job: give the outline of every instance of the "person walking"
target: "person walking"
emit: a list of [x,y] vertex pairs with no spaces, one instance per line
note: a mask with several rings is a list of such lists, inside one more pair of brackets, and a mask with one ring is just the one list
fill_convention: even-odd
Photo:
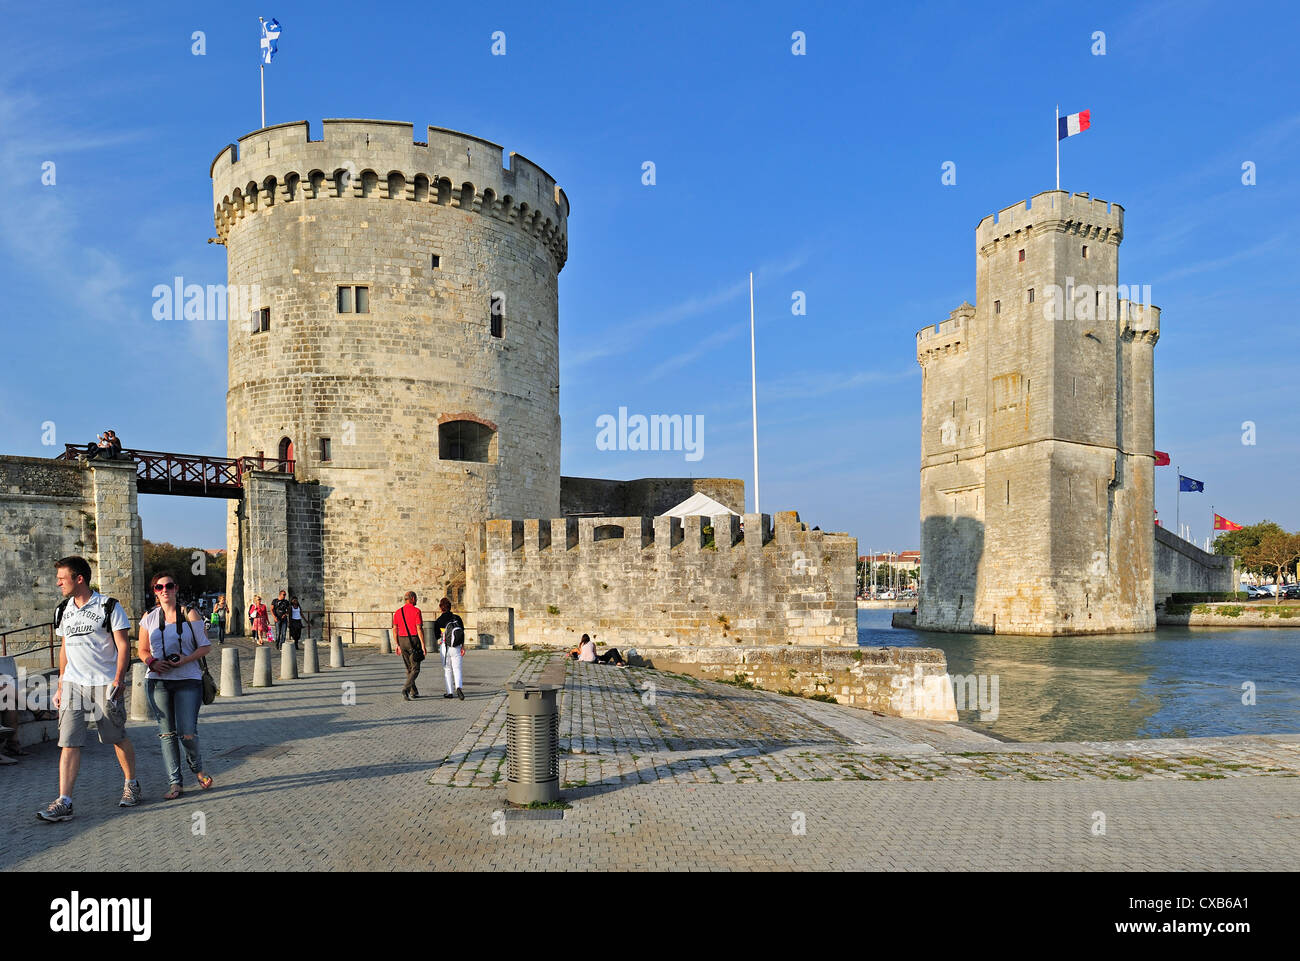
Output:
[[289,627],[291,639],[293,640],[296,651],[305,623],[305,619],[297,597],[293,597],[290,602],[290,612]]
[[210,616],[210,626],[217,634],[218,644],[224,643],[225,620],[228,611],[228,607],[226,602],[225,595],[221,595],[214,606]]
[[402,656],[407,672],[406,682],[402,689],[403,699],[420,698],[415,682],[420,670],[420,664],[425,657],[426,651],[422,612],[416,605],[418,596],[409,590],[404,596],[404,605],[393,614],[394,633],[397,639],[397,652]]
[[442,660],[447,693],[444,698],[456,697],[463,700],[464,696],[462,688],[463,676],[464,636],[464,625],[460,617],[452,612],[449,598],[443,597],[439,603],[441,613],[434,623],[435,634],[440,636],[440,653]]
[[183,783],[177,739],[178,735],[189,766],[203,790],[213,787],[213,779],[203,771],[197,732],[198,713],[203,701],[203,686],[200,660],[211,650],[203,623],[196,610],[185,615],[176,602],[177,583],[174,576],[165,571],[154,574],[150,586],[159,604],[141,619],[138,653],[149,669],[146,676],[148,700],[158,727],[164,763],[169,777],[169,789],[162,799],[172,800],[183,796]]
[[79,556],[68,556],[56,561],[56,580],[64,598],[54,613],[54,631],[61,639],[58,682],[53,696],[59,719],[59,797],[36,814],[44,822],[66,822],[74,817],[72,793],[79,770],[88,717],[95,718],[100,743],[112,744],[126,781],[118,806],[129,807],[139,804],[142,794],[136,775],[134,749],[126,733],[126,718],[123,700],[123,682],[130,660],[129,621],[119,602],[90,589],[91,570],[87,561]]
[[275,622],[275,646],[278,651],[285,640],[290,617],[291,607],[286,590],[280,590],[278,597],[272,602],[272,612]]
[[267,610],[260,595],[255,595],[254,602],[250,605],[248,615],[257,646],[270,642],[270,634]]

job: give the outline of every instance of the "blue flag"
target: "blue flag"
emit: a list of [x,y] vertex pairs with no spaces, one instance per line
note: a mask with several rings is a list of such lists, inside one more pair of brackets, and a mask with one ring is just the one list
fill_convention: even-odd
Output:
[[1180,492],[1204,492],[1204,482],[1179,474]]
[[277,51],[277,41],[281,33],[281,29],[277,19],[261,20],[261,59],[264,64],[270,64],[274,55]]

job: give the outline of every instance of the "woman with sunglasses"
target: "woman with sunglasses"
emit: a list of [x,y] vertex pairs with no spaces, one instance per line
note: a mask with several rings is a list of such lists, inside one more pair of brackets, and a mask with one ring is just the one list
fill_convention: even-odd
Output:
[[213,779],[203,771],[197,735],[197,719],[203,696],[202,674],[199,662],[211,649],[203,623],[196,610],[185,616],[177,603],[176,578],[166,571],[155,574],[151,580],[151,588],[159,604],[141,619],[138,656],[148,665],[147,684],[148,698],[158,724],[164,762],[171,786],[162,799],[169,800],[182,796],[179,736],[189,766],[196,776],[200,787],[206,790],[213,786]]

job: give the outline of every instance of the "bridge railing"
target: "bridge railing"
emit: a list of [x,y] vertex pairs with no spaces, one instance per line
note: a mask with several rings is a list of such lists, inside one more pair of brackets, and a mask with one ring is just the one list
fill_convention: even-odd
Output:
[[[172,489],[177,486],[206,490],[241,488],[243,484],[243,475],[250,470],[267,470],[293,474],[295,467],[295,460],[253,455],[237,458],[231,458],[134,449],[123,449],[117,460],[130,460],[136,463],[138,481],[149,488],[148,492],[159,493],[161,488]],[[60,459],[76,460],[88,452],[84,445],[65,444],[65,451]]]
[[[0,632],[0,656],[11,656],[18,657],[29,656],[48,649],[49,655],[49,666],[57,667],[55,658],[56,645],[53,621],[44,623]],[[10,640],[16,635],[38,631],[44,632],[44,637],[38,639]],[[10,649],[12,643],[15,649]]]

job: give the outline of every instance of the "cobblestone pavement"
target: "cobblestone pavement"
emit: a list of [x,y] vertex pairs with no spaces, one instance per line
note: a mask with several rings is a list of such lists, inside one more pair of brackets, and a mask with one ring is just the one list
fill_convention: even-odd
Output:
[[[804,781],[929,781],[938,779],[1031,780],[1217,780],[1261,775],[1300,776],[1300,736],[1032,744],[1002,742],[954,724],[905,720],[814,701],[638,668],[620,669],[568,661],[567,686],[561,695],[560,770],[562,788],[671,781],[681,784]],[[506,695],[486,703],[481,715],[429,783],[486,788],[504,777]],[[527,655],[516,676],[532,680],[547,657]]]
[[[564,747],[564,778],[588,784],[566,789],[570,810],[535,812],[558,820],[520,820],[506,812],[497,756],[507,679],[540,673],[546,658],[475,650],[466,655],[466,701],[443,700],[436,657],[421,676],[422,699],[403,702],[401,658],[349,651],[349,666],[262,689],[247,687],[252,658],[245,663],[246,696],[205,707],[199,727],[203,752],[218,787],[200,793],[190,777],[182,800],[162,803],[164,773],[152,723],[131,723],[146,800],[138,809],[118,810],[121,776],[110,749],[93,742],[85,748],[73,822],[46,825],[33,816],[57,791],[57,748],[41,744],[19,765],[0,769],[0,869],[114,870],[603,869],[1163,870],[1292,869],[1300,856],[1300,782],[1295,781],[1297,737],[1233,738],[1110,745],[1007,745],[952,725],[877,717],[850,709],[634,669],[570,664],[562,718]],[[1052,774],[1050,783],[1034,783],[1037,770]]]

